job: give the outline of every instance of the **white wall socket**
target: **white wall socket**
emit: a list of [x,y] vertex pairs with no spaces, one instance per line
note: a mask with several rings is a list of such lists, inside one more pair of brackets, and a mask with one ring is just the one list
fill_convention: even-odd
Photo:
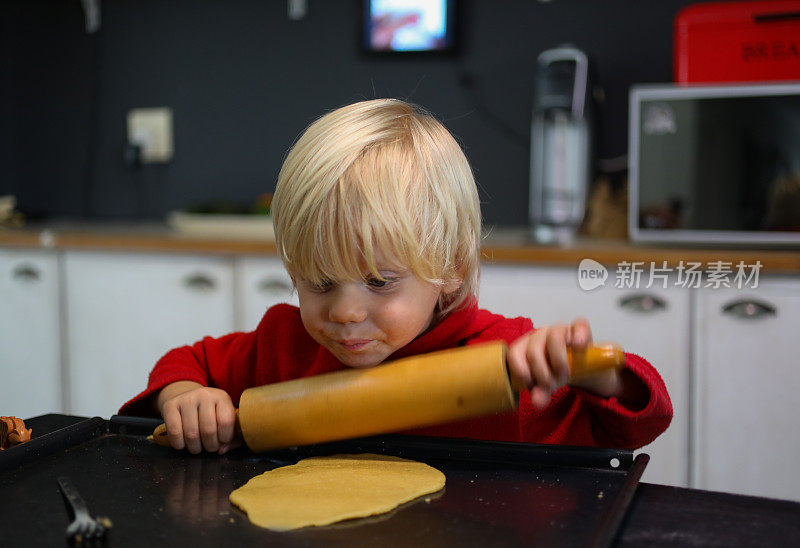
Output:
[[130,110],[127,115],[127,133],[129,143],[136,144],[141,147],[141,162],[146,163],[161,163],[171,161],[173,154],[173,144],[172,109],[165,107],[157,108],[140,108]]

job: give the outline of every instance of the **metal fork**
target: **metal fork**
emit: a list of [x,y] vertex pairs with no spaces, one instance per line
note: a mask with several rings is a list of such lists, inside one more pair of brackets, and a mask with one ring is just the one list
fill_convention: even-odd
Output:
[[67,477],[59,477],[58,482],[62,493],[65,499],[69,504],[72,510],[73,520],[66,529],[66,538],[78,544],[86,541],[102,540],[108,531],[113,526],[111,522],[108,518],[99,516],[95,517],[91,516],[85,503],[72,483]]

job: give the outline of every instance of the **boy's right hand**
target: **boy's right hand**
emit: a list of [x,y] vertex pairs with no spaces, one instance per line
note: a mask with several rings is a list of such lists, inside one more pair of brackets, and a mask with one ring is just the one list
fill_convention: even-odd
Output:
[[240,444],[241,440],[234,440],[235,409],[229,395],[221,389],[206,387],[191,381],[179,381],[168,385],[161,390],[157,399],[157,406],[165,422],[169,441],[172,447],[179,450],[185,448],[192,454],[200,453],[203,449],[207,451],[222,454]]

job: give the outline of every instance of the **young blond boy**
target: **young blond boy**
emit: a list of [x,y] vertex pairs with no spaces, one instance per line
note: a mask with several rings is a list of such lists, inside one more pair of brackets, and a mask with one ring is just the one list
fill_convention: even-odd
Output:
[[331,112],[311,125],[292,148],[281,170],[273,202],[277,249],[297,289],[299,308],[284,304],[269,309],[255,331],[211,338],[170,351],[155,365],[146,390],[122,407],[120,414],[151,414],[157,409],[165,420],[170,441],[174,448],[224,453],[234,445],[234,409],[245,388],[355,367],[366,368],[400,357],[492,340],[509,342],[508,364],[511,375],[531,389],[529,398],[522,395],[517,411],[412,431],[417,434],[578,445],[637,447],[647,444],[667,428],[673,412],[660,375],[642,358],[627,354],[625,368],[571,384],[566,348],[581,349],[591,342],[591,329],[585,320],[533,329],[530,319],[508,319],[477,308],[481,220],[477,190],[468,161],[452,136],[437,120],[414,106],[398,100],[381,99],[356,103]]

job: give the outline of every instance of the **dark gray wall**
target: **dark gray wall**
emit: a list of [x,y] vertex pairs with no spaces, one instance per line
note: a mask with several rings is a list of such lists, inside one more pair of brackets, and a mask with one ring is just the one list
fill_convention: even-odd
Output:
[[[686,1],[556,0],[544,4],[533,0],[462,0],[461,4],[461,51],[456,57],[400,58],[368,58],[358,52],[359,0],[309,0],[308,16],[299,22],[287,19],[287,0],[103,0],[101,31],[86,35],[80,0],[3,0],[0,16],[0,116],[0,194],[17,194],[22,211],[42,217],[161,218],[167,211],[218,198],[247,203],[259,193],[273,189],[284,154],[305,126],[325,111],[359,99],[389,96],[408,98],[434,112],[462,142],[481,187],[485,221],[494,224],[523,224],[527,218],[528,142],[535,57],[543,50],[569,41],[588,52],[606,99],[598,111],[598,151],[603,158],[624,154],[627,148],[627,92],[631,83],[671,80],[672,20]],[[168,105],[174,110],[175,156],[170,164],[145,166],[137,172],[125,171],[121,159],[126,113],[130,108]]]

